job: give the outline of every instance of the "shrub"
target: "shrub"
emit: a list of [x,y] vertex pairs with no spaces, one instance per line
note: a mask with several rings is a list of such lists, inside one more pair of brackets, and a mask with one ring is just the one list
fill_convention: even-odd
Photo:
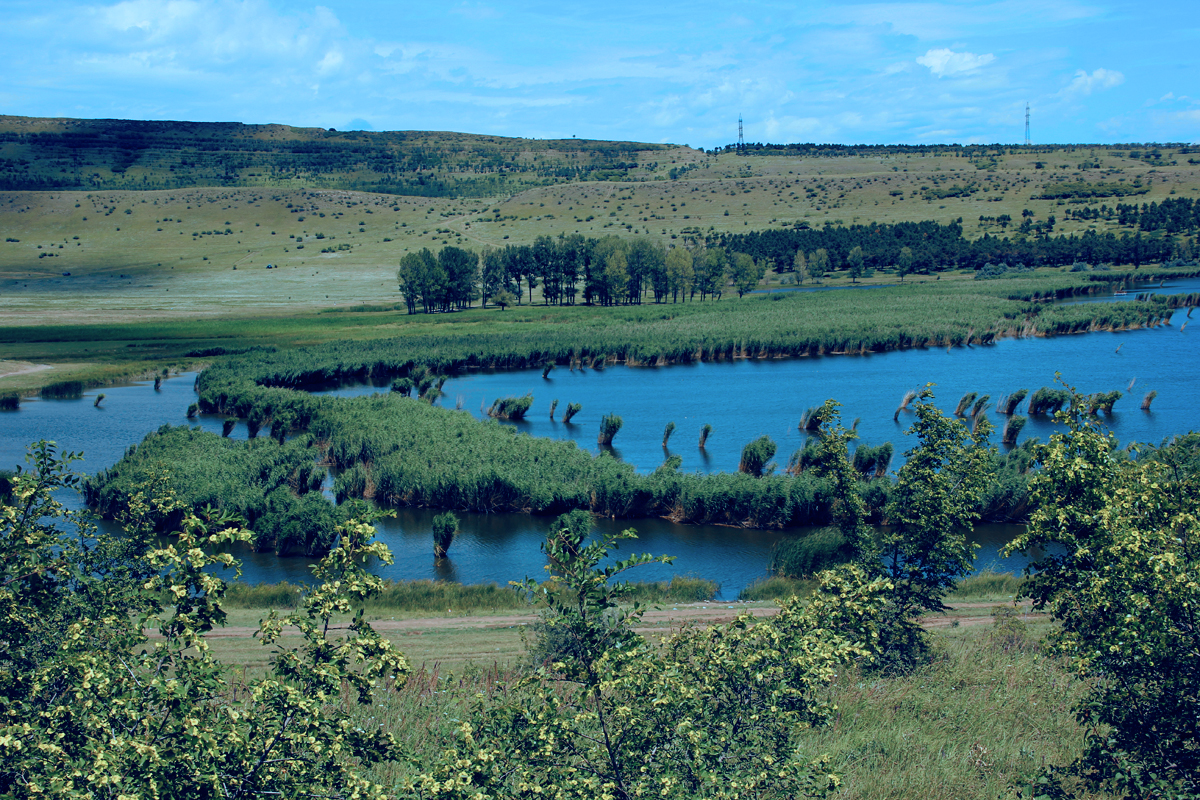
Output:
[[777,448],[775,443],[769,437],[764,435],[747,444],[743,449],[739,464],[738,471],[755,477],[761,477],[774,469],[774,465],[769,463]]
[[432,523],[432,533],[435,558],[440,559],[445,558],[452,542],[459,530],[460,521],[451,511],[434,516]]
[[77,380],[68,380],[49,384],[43,387],[40,391],[41,397],[49,399],[70,399],[82,397],[84,386],[82,382]]
[[620,416],[612,414],[606,414],[602,419],[598,439],[598,443],[602,446],[607,446],[611,445],[613,439],[623,425],[623,421]]
[[821,571],[849,562],[854,556],[853,548],[844,534],[836,528],[828,527],[804,535],[780,540],[772,549],[770,564],[770,569],[779,576],[792,579],[809,578]]

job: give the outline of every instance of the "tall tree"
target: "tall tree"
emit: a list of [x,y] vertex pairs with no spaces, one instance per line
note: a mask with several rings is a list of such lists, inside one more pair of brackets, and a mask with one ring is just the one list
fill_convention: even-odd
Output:
[[819,248],[810,256],[809,261],[812,275],[815,280],[824,278],[831,266],[829,254],[826,248]]
[[484,250],[481,257],[482,264],[481,277],[481,295],[485,307],[488,300],[498,294],[504,287],[504,263],[502,251],[489,247]]
[[798,284],[803,284],[804,280],[808,277],[808,266],[806,257],[803,249],[797,249],[793,261],[793,270],[796,276],[796,280]]
[[852,280],[852,283],[856,283],[857,279],[864,276],[865,255],[861,246],[856,245],[849,252],[847,256],[847,262]]
[[691,253],[684,248],[674,247],[668,251],[666,259],[666,269],[668,285],[672,296],[672,302],[677,302],[681,293],[686,296],[694,281],[693,261]]
[[702,301],[708,295],[718,300],[727,279],[727,254],[723,247],[709,247],[702,252],[702,259],[694,259],[695,279],[695,289],[700,292]]
[[477,295],[477,284],[479,276],[479,257],[475,252],[453,246],[446,246],[438,253],[438,265],[446,277],[446,290],[443,296],[443,310],[448,310],[452,307],[460,309],[469,307]]
[[755,288],[765,273],[765,262],[757,261],[750,255],[743,253],[735,253],[732,258],[732,263],[730,273],[739,297]]
[[903,246],[900,251],[897,260],[897,271],[900,276],[902,283],[905,276],[911,273],[914,265],[914,255],[912,249],[907,246]]

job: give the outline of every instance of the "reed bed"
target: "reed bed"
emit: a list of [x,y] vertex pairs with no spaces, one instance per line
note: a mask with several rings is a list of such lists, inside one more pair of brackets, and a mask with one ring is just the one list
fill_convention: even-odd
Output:
[[898,421],[900,412],[908,410],[909,404],[918,397],[918,393],[916,390],[909,390],[903,397],[901,403],[897,408],[894,415],[894,421]]
[[[242,418],[253,431],[279,418],[287,419],[290,430],[306,431],[321,442],[321,453],[307,453],[309,470],[317,457],[343,471],[334,487],[339,500],[367,497],[384,505],[492,512],[557,513],[580,508],[616,517],[662,516],[681,521],[769,528],[826,523],[828,510],[825,485],[805,471],[755,478],[745,474],[683,475],[672,469],[643,475],[607,456],[594,458],[571,443],[531,439],[506,426],[391,396],[348,399],[312,396],[304,388],[369,379],[407,381],[427,400],[435,396],[448,375],[475,368],[535,368],[553,364],[658,363],[872,351],[942,344],[961,345],[984,334],[1028,335],[1158,323],[1168,311],[1155,302],[1056,306],[1028,301],[1029,293],[1069,288],[1079,281],[1065,277],[1000,280],[985,286],[924,286],[856,293],[775,295],[736,302],[594,309],[555,309],[568,324],[542,325],[522,310],[513,329],[478,333],[461,326],[441,325],[437,334],[422,333],[366,342],[339,342],[287,350],[262,350],[226,358],[202,372],[197,382],[201,412],[227,414],[226,433]],[[208,442],[177,437],[160,462],[174,474],[196,475],[225,488],[229,481],[200,463],[211,454],[218,465],[232,458]],[[266,514],[268,495],[283,485],[233,466],[228,473],[253,486],[258,498],[237,500],[242,490],[228,486],[233,508],[244,506],[252,516]],[[284,547],[313,546],[309,530],[280,499],[272,513],[289,522]],[[1012,477],[1014,489],[995,492],[992,501],[1001,514],[1019,505],[1020,474]],[[192,484],[188,500],[219,500],[226,490]],[[886,482],[872,482],[875,514],[886,497]],[[612,441],[615,418],[608,416],[598,439]],[[568,423],[582,408],[573,402],[562,417]],[[819,426],[808,414],[807,431]],[[712,429],[704,426],[701,447]],[[278,546],[266,537],[259,546]]]
[[1011,446],[1015,445],[1020,432],[1027,423],[1027,417],[1016,415],[1011,415],[1004,426],[1002,437],[1002,442],[1004,445]]
[[601,421],[600,428],[597,440],[602,447],[611,446],[612,441],[623,425],[623,420],[619,415],[611,414],[605,414]]
[[83,382],[76,380],[70,380],[52,383],[45,386],[40,390],[40,396],[47,399],[73,399],[81,397],[85,388]]
[[739,472],[756,477],[761,477],[775,467],[769,463],[777,449],[777,445],[772,439],[764,435],[747,444],[742,451],[738,468]]
[[954,411],[954,415],[960,417],[966,416],[968,410],[975,401],[977,394],[976,392],[968,392],[961,397]]
[[1008,415],[1014,414],[1020,404],[1028,395],[1028,390],[1024,389],[1020,389],[1006,397],[1001,403],[1002,407],[1001,413]]
[[446,558],[449,549],[459,530],[460,520],[451,512],[445,512],[434,517],[432,521],[432,533],[434,556],[438,560]]
[[506,420],[523,420],[532,406],[534,398],[532,394],[528,394],[522,397],[508,397],[495,400],[488,412],[488,416]]
[[1052,415],[1059,411],[1071,401],[1070,392],[1064,389],[1056,389],[1048,387],[1041,387],[1033,393],[1029,400],[1028,411],[1029,415]]

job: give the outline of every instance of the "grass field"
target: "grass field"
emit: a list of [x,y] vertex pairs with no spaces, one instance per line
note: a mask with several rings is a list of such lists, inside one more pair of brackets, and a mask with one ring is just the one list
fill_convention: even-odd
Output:
[[[407,252],[452,244],[473,249],[530,243],[538,236],[577,232],[587,236],[646,236],[672,244],[690,235],[770,229],[805,221],[810,225],[962,219],[966,236],[1011,235],[1026,208],[1040,221],[1057,214],[1056,233],[1115,230],[1115,222],[1065,220],[1065,209],[1200,196],[1200,162],[1179,148],[1160,148],[1158,159],[1132,158],[1143,151],[1079,146],[977,159],[944,154],[819,157],[711,154],[679,147],[655,156],[657,168],[624,180],[559,182],[498,197],[433,198],[308,188],[194,188],[148,191],[0,191],[0,287],[4,294],[0,325],[39,325],[49,321],[88,324],[125,320],[292,314],[327,307],[400,302],[394,277],[400,257]],[[1129,197],[1077,201],[1032,199],[1059,181],[1137,184],[1147,192]],[[689,167],[674,181],[665,173],[684,166]],[[994,220],[1007,213],[1014,221],[1010,227]]]
[[[852,667],[841,672],[823,694],[838,706],[831,723],[804,738],[807,751],[831,757],[831,770],[843,778],[837,798],[991,798],[1007,796],[1049,764],[1065,764],[1079,754],[1083,734],[1070,709],[1084,687],[1069,674],[1069,664],[1041,650],[1039,642],[1052,627],[1044,618],[1020,613],[1006,629],[995,626],[991,604],[1010,605],[1009,583],[969,579],[957,594],[972,598],[946,616],[927,619],[932,628],[932,660],[907,675],[891,676]],[[393,618],[376,613],[377,625],[408,657],[417,670],[404,687],[381,689],[374,704],[360,713],[382,721],[397,736],[413,764],[428,763],[457,732],[458,720],[468,719],[472,702],[502,696],[522,673],[525,646],[521,631],[535,616],[497,613],[467,616],[446,614],[415,618],[398,610]],[[653,611],[641,631],[652,639],[684,624],[717,624],[739,612],[770,613],[770,603],[709,604],[701,617],[698,605]],[[265,668],[269,652],[246,634],[211,638],[215,652],[250,675]],[[412,766],[397,764],[378,767],[375,776],[387,782],[399,782]],[[240,609],[231,612],[231,625],[254,626],[262,610]]]

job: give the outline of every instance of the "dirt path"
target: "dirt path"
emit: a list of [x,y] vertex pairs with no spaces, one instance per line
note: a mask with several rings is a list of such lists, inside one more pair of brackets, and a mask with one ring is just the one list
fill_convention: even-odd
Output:
[[[697,603],[650,610],[645,613],[637,630],[641,632],[662,632],[667,629],[684,625],[710,625],[728,623],[741,613],[749,613],[757,617],[773,616],[779,611],[777,606],[746,606],[741,604]],[[383,634],[398,633],[419,635],[423,633],[510,628],[533,623],[537,618],[537,612],[494,615],[428,617],[399,620],[375,620],[370,623],[375,630]],[[995,607],[997,602],[956,604],[945,615],[932,615],[925,618],[923,625],[928,628],[955,627],[955,622],[964,626],[990,625],[993,617],[970,612]],[[251,638],[259,628],[247,626],[230,626],[215,629],[207,634],[207,639]],[[333,625],[334,630],[346,629],[348,625]],[[1028,616],[1044,616],[1030,614],[1027,606],[1022,608]]]
[[43,364],[27,364],[23,362],[6,362],[0,361],[0,378],[38,372],[53,369],[53,365]]

